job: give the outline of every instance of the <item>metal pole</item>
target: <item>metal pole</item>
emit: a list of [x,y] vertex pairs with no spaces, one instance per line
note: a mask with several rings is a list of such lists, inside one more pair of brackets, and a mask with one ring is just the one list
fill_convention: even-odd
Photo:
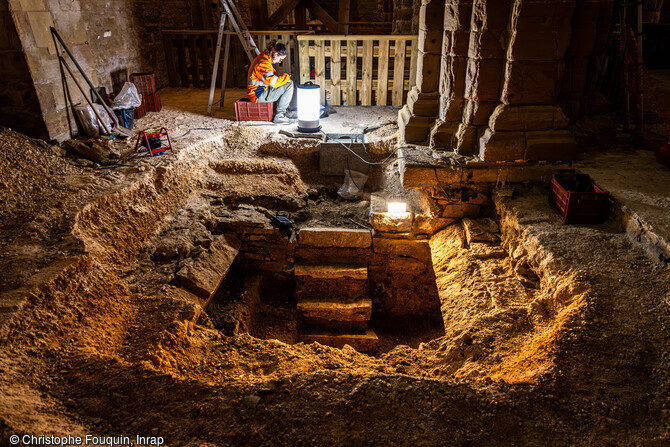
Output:
[[642,0],[637,1],[637,44],[638,48],[637,61],[637,81],[638,103],[636,126],[638,132],[643,133],[643,119],[644,115],[643,100],[644,95],[643,92],[643,45],[643,34],[642,21],[643,9]]
[[217,74],[218,73],[220,56],[222,40],[225,22],[225,12],[222,11],[220,17],[219,30],[215,52],[213,68],[211,80],[210,92],[207,113],[208,116],[211,115],[213,100],[216,86]]

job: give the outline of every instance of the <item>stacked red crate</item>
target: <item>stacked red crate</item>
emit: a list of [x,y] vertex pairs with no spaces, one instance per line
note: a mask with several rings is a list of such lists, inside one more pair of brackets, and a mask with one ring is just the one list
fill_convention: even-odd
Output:
[[[159,92],[156,88],[155,81],[155,77],[153,73],[134,73],[130,75],[130,81],[136,86],[138,91],[142,96],[142,105],[139,107],[143,109],[140,117],[145,115],[148,112],[159,112],[162,107]],[[138,118],[137,111],[136,112],[136,118]]]

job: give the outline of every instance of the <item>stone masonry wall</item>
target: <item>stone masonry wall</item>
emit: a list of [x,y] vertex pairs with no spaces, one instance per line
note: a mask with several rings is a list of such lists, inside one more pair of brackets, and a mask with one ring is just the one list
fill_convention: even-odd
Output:
[[[95,87],[105,87],[112,92],[112,75],[121,72],[153,71],[157,73],[157,83],[159,87],[167,84],[161,34],[160,29],[192,28],[193,4],[187,0],[122,0],[114,2],[99,2],[92,0],[9,0],[9,6],[40,106],[41,118],[48,130],[45,138],[59,140],[70,138],[71,128],[76,129],[70,110],[66,109],[65,96],[61,72],[55,47],[50,31],[51,25],[56,28]],[[83,97],[70,79],[68,83],[72,103],[85,102]],[[88,89],[82,78],[78,77],[83,86]],[[74,64],[69,64],[75,71]]]
[[7,0],[0,0],[0,79],[4,79],[0,87],[0,124],[11,128],[34,138],[48,138],[47,130],[41,117],[40,106],[20,40],[10,12]]
[[[399,123],[406,143],[429,144],[433,148],[451,150],[464,155],[476,155],[485,161],[548,160],[569,160],[575,157],[576,142],[568,127],[569,117],[576,120],[588,105],[589,98],[593,96],[598,68],[598,52],[605,48],[614,0],[446,0],[446,4],[434,4],[429,0],[423,0],[418,42],[440,42],[441,50],[437,59],[432,47],[425,47],[420,51],[417,72],[417,88],[408,94],[408,102],[399,114]],[[436,20],[438,5],[443,8],[442,20]],[[438,71],[437,85],[433,80],[433,74]],[[442,34],[441,40],[430,37]]]

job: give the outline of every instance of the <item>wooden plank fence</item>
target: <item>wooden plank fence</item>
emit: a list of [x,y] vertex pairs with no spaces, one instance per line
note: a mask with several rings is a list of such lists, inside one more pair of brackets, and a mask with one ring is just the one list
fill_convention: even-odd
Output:
[[313,82],[321,86],[321,103],[329,102],[333,105],[389,105],[400,106],[404,104],[408,92],[416,83],[417,45],[417,35],[307,35],[297,37],[299,51],[300,83]]
[[[302,84],[311,81],[321,86],[321,98],[323,105],[327,101],[333,105],[385,105],[402,106],[406,100],[407,92],[415,85],[417,57],[417,35],[315,35],[308,31],[250,31],[261,51],[272,38],[287,44],[288,54],[277,71],[281,73],[289,73]],[[217,31],[167,30],[162,33],[170,86],[205,88],[210,86]],[[227,87],[245,87],[249,62],[235,34],[231,36],[231,55],[228,67]]]

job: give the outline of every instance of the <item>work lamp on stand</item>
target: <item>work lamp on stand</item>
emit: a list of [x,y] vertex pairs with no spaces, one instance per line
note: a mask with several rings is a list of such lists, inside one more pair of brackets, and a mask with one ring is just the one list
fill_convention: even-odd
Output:
[[320,113],[320,86],[310,82],[297,86],[297,102],[298,124],[298,130],[301,132],[318,132],[321,128],[319,123]]

